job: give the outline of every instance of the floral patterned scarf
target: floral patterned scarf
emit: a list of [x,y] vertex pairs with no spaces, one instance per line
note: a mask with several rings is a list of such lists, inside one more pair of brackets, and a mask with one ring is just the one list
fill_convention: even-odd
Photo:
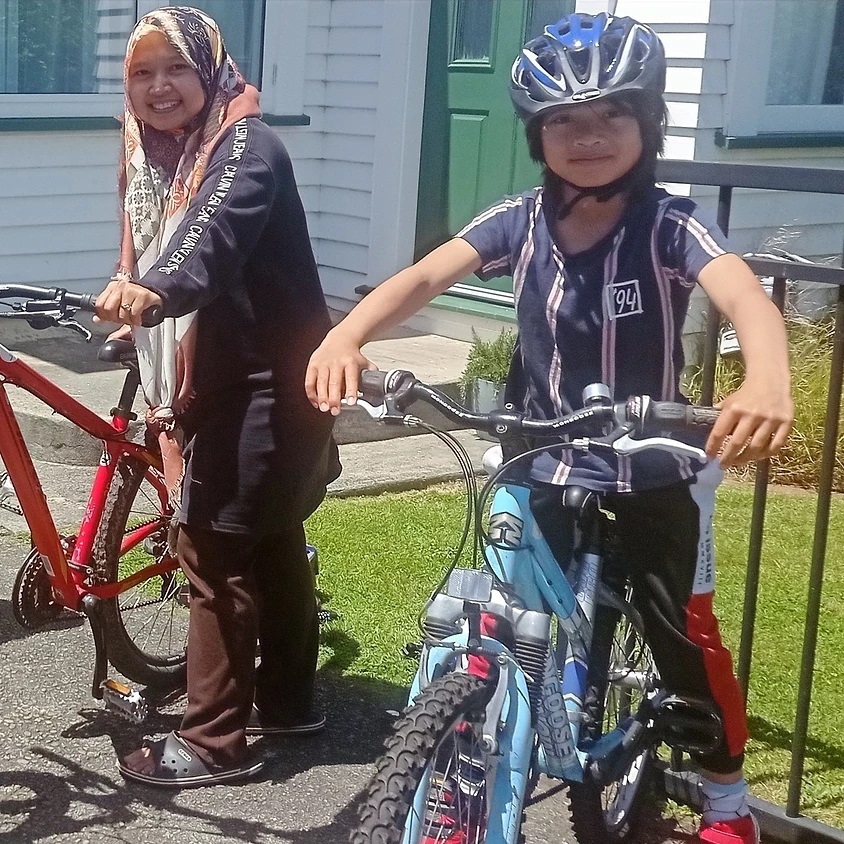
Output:
[[[217,24],[202,11],[188,7],[164,7],[142,17],[129,38],[124,66],[125,89],[134,48],[145,35],[159,31],[197,73],[205,95],[205,107],[191,124],[178,133],[160,132],[136,118],[127,93],[123,121],[119,193],[123,212],[121,246],[117,275],[140,279],[162,256],[204,177],[209,158],[223,133],[239,119],[260,115],[257,90],[245,82],[233,60],[228,56]],[[161,446],[168,492],[177,505],[184,468],[177,418],[192,399],[192,367],[195,338],[195,312],[181,317],[165,319],[162,324],[151,329],[135,327],[133,334],[138,353],[143,391],[148,405],[147,424]]]

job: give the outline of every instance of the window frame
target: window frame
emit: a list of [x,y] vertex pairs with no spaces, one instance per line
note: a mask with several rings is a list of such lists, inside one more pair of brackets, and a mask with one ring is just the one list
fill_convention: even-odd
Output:
[[782,134],[808,136],[820,133],[844,133],[844,105],[767,105],[766,101],[775,21],[774,3],[734,3],[735,33],[728,71],[724,134],[739,137]]
[[[305,68],[308,15],[307,0],[264,0],[264,27],[262,35],[262,92],[261,103],[263,110],[271,115],[302,115],[304,102]],[[0,93],[0,122],[42,119],[110,118],[123,113],[124,95],[119,93],[65,94]],[[136,21],[148,12],[163,5],[160,0],[136,0]],[[282,67],[299,67],[302,71],[294,78],[284,77],[281,71]]]

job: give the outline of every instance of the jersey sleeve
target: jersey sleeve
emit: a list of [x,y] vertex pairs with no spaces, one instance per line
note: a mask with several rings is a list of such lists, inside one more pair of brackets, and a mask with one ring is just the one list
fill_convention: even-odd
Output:
[[702,269],[712,260],[730,251],[726,237],[723,233],[712,215],[699,207],[693,201],[682,198],[674,198],[669,204],[661,223],[659,233],[660,252],[665,266],[675,270],[684,278],[690,282],[696,282]]
[[263,156],[256,152],[250,142],[251,127],[244,121],[235,125],[214,151],[203,181],[158,262],[137,282],[161,295],[166,316],[180,316],[207,305],[219,295],[228,278],[239,272],[261,236],[273,207],[276,191],[276,175]]
[[478,253],[482,261],[481,267],[476,273],[477,277],[484,281],[497,277],[513,275],[512,245],[514,241],[514,233],[518,225],[519,210],[523,203],[524,197],[510,197],[486,209],[454,236],[465,239]]

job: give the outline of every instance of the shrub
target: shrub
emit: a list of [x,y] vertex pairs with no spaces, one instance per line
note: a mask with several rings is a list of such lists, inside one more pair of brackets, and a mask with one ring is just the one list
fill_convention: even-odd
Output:
[[[810,488],[816,487],[819,481],[829,383],[834,325],[833,319],[811,322],[796,318],[787,318],[793,395],[795,404],[795,420],[794,429],[785,446],[771,462],[770,479],[774,482]],[[744,378],[744,365],[739,359],[726,360],[719,357],[716,363],[714,395],[716,403],[739,388]],[[840,425],[833,477],[833,489],[844,492],[844,435]],[[701,389],[701,370],[696,368],[689,380],[687,394],[692,401],[699,400]],[[753,469],[744,469],[740,474],[749,475]]]
[[460,379],[461,388],[464,396],[469,392],[472,384],[475,380],[481,379],[500,384],[504,383],[508,374],[517,336],[514,330],[504,328],[497,337],[491,340],[483,340],[473,330],[472,334],[473,338],[465,367]]

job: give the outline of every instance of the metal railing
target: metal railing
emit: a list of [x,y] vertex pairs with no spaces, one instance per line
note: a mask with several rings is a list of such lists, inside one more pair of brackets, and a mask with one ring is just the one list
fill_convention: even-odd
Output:
[[[772,299],[782,311],[785,305],[786,281],[807,281],[837,286],[838,290],[822,452],[802,654],[792,746],[792,758],[786,807],[781,807],[753,798],[752,806],[764,833],[788,842],[844,842],[844,831],[804,817],[800,815],[802,786],[823,582],[844,369],[844,269],[764,259],[747,260],[756,274],[774,278]],[[719,188],[717,215],[719,225],[728,234],[734,188],[742,188],[844,195],[844,171],[815,168],[660,160],[657,172],[659,181],[683,184],[715,186]],[[768,460],[757,463],[749,544],[743,618],[737,669],[738,679],[746,695],[749,684],[760,577],[761,557],[769,468]],[[703,357],[702,403],[710,404],[713,397],[720,316],[710,303]],[[698,800],[686,774],[667,770],[666,787],[674,795],[693,803]]]

